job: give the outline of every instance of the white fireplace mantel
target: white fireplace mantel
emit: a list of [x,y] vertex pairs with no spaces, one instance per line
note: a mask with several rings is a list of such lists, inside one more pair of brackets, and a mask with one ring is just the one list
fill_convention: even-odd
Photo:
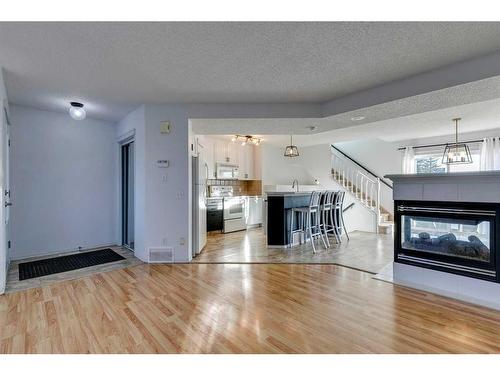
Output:
[[460,202],[500,203],[500,171],[485,171],[483,172],[468,172],[433,174],[407,174],[387,175],[383,177],[393,180],[393,200],[439,201]]

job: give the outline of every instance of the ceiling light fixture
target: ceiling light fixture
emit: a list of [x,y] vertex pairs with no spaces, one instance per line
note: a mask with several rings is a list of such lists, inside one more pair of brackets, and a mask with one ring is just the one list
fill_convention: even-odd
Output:
[[298,157],[299,155],[298,149],[297,146],[293,145],[293,142],[292,135],[290,135],[290,145],[288,146],[286,146],[284,154],[285,157]]
[[469,147],[466,143],[458,143],[458,123],[461,118],[456,118],[452,120],[455,124],[455,143],[447,144],[444,151],[442,162],[444,164],[467,164],[472,163],[472,159]]
[[365,119],[367,117],[363,116],[359,115],[361,116],[357,116],[351,117],[352,122],[353,121],[360,121]]
[[244,146],[248,144],[259,146],[263,139],[249,135],[234,135],[231,139],[232,142],[241,142],[241,145]]
[[71,108],[70,106],[69,112],[70,116],[74,119],[77,120],[81,120],[85,119],[86,115],[86,113],[84,109],[83,108],[84,104],[77,102],[70,102]]

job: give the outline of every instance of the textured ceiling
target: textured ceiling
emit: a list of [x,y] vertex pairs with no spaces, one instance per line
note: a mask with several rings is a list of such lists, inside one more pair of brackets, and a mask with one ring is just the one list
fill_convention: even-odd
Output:
[[[328,126],[332,119],[293,119],[289,120],[281,119],[269,120],[265,119],[227,120],[219,120],[227,123],[227,133],[221,130],[219,134],[246,134],[246,125],[252,126],[255,131],[250,133],[262,137],[265,142],[278,145],[285,145],[289,140],[289,132],[294,134],[294,143],[300,146],[308,146],[317,144],[334,143],[364,139],[379,139],[390,142],[398,142],[443,136],[450,136],[449,140],[453,141],[454,125],[452,118],[462,117],[459,127],[460,134],[496,131],[496,136],[500,136],[500,99],[493,99],[488,101],[473,103],[399,117],[357,125],[352,123],[348,126],[338,126],[333,130],[318,132],[318,129]],[[266,129],[281,129],[281,134],[277,133],[269,134]],[[313,132],[308,128],[311,124],[321,124]],[[291,127],[298,130],[294,132],[290,131]],[[203,125],[206,120],[200,120]],[[209,120],[208,124],[216,120]],[[196,125],[199,120],[195,120]]]
[[6,69],[6,83],[10,100],[14,103],[54,110],[65,110],[68,100],[80,100],[86,103],[90,117],[118,120],[136,106],[143,103],[184,102],[212,103],[217,102],[303,102],[324,101],[494,51],[500,50],[500,23],[251,23],[0,23],[0,65]]
[[[343,140],[351,140],[357,138],[375,137],[398,140],[448,134],[451,129],[447,126],[449,119],[456,117],[468,118],[471,114],[474,120],[468,123],[467,131],[500,128],[500,122],[493,120],[500,116],[500,76],[486,79],[376,105],[323,118],[303,118],[191,119],[194,132],[200,134],[246,134],[279,135],[285,134],[308,135],[304,139],[297,137],[302,142],[309,144],[321,143],[326,141],[337,142],[339,137]],[[365,116],[362,121],[352,121],[356,116]],[[405,120],[415,118],[415,122]],[[312,131],[311,126],[316,127]]]

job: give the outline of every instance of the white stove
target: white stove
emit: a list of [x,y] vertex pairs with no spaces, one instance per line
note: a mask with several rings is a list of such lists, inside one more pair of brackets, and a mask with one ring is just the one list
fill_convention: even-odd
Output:
[[223,228],[223,233],[236,232],[234,231],[246,230],[245,215],[245,198],[238,196],[234,196],[234,191],[233,186],[210,186],[210,198],[223,197],[223,219],[224,223]]

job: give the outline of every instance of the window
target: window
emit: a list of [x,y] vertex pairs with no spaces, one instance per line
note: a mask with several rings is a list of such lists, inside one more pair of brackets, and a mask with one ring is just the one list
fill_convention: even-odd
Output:
[[426,154],[428,155],[419,155],[415,157],[415,162],[416,164],[415,169],[417,174],[428,173],[446,173],[447,171],[446,165],[442,163],[442,155]]
[[442,173],[455,172],[480,171],[480,148],[470,145],[470,149],[473,162],[469,164],[443,164],[442,161],[444,148],[431,148],[433,149],[425,148],[415,149],[415,170],[417,174],[428,173]]

